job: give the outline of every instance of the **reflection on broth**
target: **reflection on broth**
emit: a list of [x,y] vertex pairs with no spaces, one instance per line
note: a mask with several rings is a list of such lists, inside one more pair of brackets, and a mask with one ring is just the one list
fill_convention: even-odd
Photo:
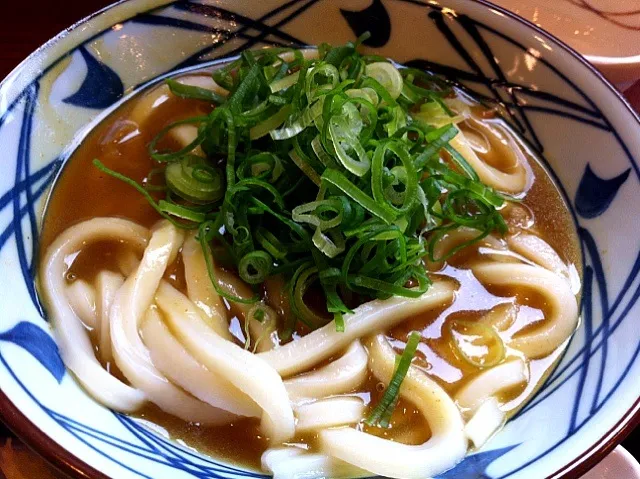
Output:
[[[216,97],[236,90],[253,68],[237,62],[216,80],[230,82],[225,90],[205,72],[187,74],[177,79],[191,91],[162,85],[135,96],[96,127],[69,160],[50,197],[41,238],[41,289],[54,323],[65,362],[88,392],[110,407],[136,415],[151,428],[201,452],[286,479],[315,463],[319,477],[341,477],[367,472],[396,477],[429,477],[455,465],[469,449],[479,447],[534,394],[556,363],[576,325],[581,266],[575,228],[560,193],[537,158],[494,112],[455,90],[444,90],[436,103],[419,92],[446,88],[438,82],[362,57],[368,74],[342,87],[347,93],[328,93],[333,70],[323,61],[275,55],[262,63],[266,76],[281,68],[263,105],[259,88],[239,106],[247,119],[267,108],[278,111],[303,70],[308,77],[301,101],[311,109],[321,95],[334,94],[344,102],[337,118],[317,116],[290,139],[273,140],[268,135],[237,145],[236,166],[259,150],[278,157],[291,181],[278,183],[272,156],[254,157],[234,182],[246,181],[245,173],[277,189],[302,184],[281,203],[254,203],[241,216],[233,208],[243,201],[273,202],[274,193],[245,188],[230,204],[188,200],[165,187],[166,161],[154,161],[148,147],[163,129],[170,128],[154,146],[161,156],[195,142],[182,171],[198,169],[210,182],[211,172],[227,168],[228,123],[216,123],[206,140],[197,142],[209,124],[188,119],[212,117]],[[357,232],[378,220],[375,206],[361,205],[337,179],[325,183],[324,163],[338,169],[375,202],[390,201],[381,211],[408,218],[396,228],[380,223],[387,236]],[[402,261],[395,237],[423,250],[413,265],[428,273],[430,287],[419,273],[401,275],[367,270],[367,262]],[[250,285],[246,278],[260,275],[260,262],[242,266],[235,227],[249,229],[253,251],[267,252],[269,276]],[[418,163],[419,153],[453,123],[459,132],[417,172],[400,160],[399,147]],[[109,175],[110,169],[144,186],[154,201],[173,201],[181,209],[166,210],[181,227],[200,217],[192,230],[173,227],[137,189]],[[306,204],[342,197],[362,216],[346,229],[333,216],[337,202],[318,213]],[[425,210],[417,201],[411,211],[424,217],[416,222],[401,210],[411,186],[406,175],[421,174]],[[395,99],[410,124],[427,126],[415,137],[400,128],[394,137],[387,116]],[[295,235],[284,238],[287,226],[270,221],[279,214],[310,232],[307,249],[295,250]],[[394,144],[395,150],[382,150],[380,191],[362,185],[374,180],[377,145]],[[223,233],[217,236],[201,226],[215,219],[219,207],[234,213],[234,224],[212,222]],[[363,144],[373,152],[360,158],[354,144],[371,124],[371,110],[380,123]],[[478,178],[450,183],[427,182],[448,174],[461,175],[469,166]],[[371,242],[346,258],[361,270],[341,273],[346,256],[358,239]],[[270,129],[285,138],[297,123],[284,118]],[[265,149],[309,137],[306,150]],[[337,318],[330,290],[347,309]],[[112,375],[109,384],[92,382],[104,370]],[[311,167],[299,165],[301,153],[315,156]],[[432,438],[439,438],[447,451],[429,450]],[[376,421],[371,419],[390,396],[392,403]],[[494,225],[485,231],[477,228],[482,214]],[[462,191],[476,199],[446,199]],[[396,80],[410,93],[394,94]],[[296,213],[294,199],[299,198],[306,213]],[[302,427],[306,413],[318,426]],[[333,404],[343,404],[345,408],[324,415]],[[393,449],[390,443],[416,446],[411,449]],[[413,358],[404,354],[418,338]],[[259,208],[264,217],[254,224],[252,219]],[[396,458],[408,469],[394,471]],[[411,146],[409,142],[424,137],[424,145]],[[106,168],[100,170],[92,163],[97,157]],[[395,378],[403,385],[392,395]],[[306,283],[297,297],[297,280]]]

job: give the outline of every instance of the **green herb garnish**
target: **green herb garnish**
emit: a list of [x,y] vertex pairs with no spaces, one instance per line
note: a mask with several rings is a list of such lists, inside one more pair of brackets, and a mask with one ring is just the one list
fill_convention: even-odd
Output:
[[419,343],[421,335],[415,331],[410,334],[406,344],[405,349],[399,359],[396,363],[396,367],[393,375],[380,401],[373,410],[366,420],[366,424],[370,426],[379,426],[385,428],[389,426],[390,419],[399,399],[400,388],[404,379],[407,374]]
[[[453,125],[457,118],[446,102],[453,89],[446,83],[429,73],[403,68],[379,57],[361,55],[358,42],[335,47],[324,44],[318,48],[318,58],[305,57],[302,50],[277,48],[249,51],[212,74],[215,81],[230,92],[227,96],[168,80],[169,89],[177,96],[216,104],[210,115],[181,120],[163,129],[149,145],[150,155],[157,163],[149,189],[95,161],[98,169],[137,188],[160,214],[182,228],[197,229],[215,289],[228,300],[254,304],[260,295],[247,300],[229,295],[218,285],[211,262],[212,247],[221,248],[244,282],[256,287],[271,275],[284,274],[294,318],[286,318],[284,336],[290,335],[300,320],[313,330],[334,319],[337,330],[344,330],[344,316],[351,313],[350,305],[369,299],[397,296],[416,297],[424,293],[430,285],[422,260],[434,252],[434,245],[445,233],[462,226],[478,229],[477,240],[493,232],[504,232],[507,228],[499,212],[505,197],[481,183],[467,161],[449,143],[460,131]],[[175,152],[161,149],[165,135],[180,125],[194,125],[198,134],[190,144]],[[308,300],[314,295],[325,299],[326,306]],[[158,175],[164,172],[165,185],[158,184]]]

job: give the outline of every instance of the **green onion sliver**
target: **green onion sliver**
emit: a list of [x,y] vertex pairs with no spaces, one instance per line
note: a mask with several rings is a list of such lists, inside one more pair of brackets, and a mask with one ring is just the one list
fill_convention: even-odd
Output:
[[325,232],[318,227],[312,237],[313,244],[325,255],[330,258],[334,258],[345,251],[345,239],[341,232],[336,229]]
[[251,140],[255,140],[264,136],[275,130],[282,125],[289,116],[291,112],[291,105],[285,105],[275,114],[251,128],[249,132],[249,136]]
[[479,182],[479,177],[475,171],[468,162],[454,147],[448,144],[444,147],[451,157],[452,161],[473,181]]
[[205,221],[206,217],[205,213],[199,212],[165,200],[161,200],[157,203],[159,208],[166,213],[179,218],[198,223]]
[[381,205],[357,187],[341,173],[335,169],[327,168],[322,175],[321,179],[333,185],[342,191],[348,196],[358,203],[372,214],[383,220],[386,224],[391,224],[395,218],[395,215]]
[[365,69],[366,76],[373,78],[385,88],[394,100],[400,96],[403,86],[403,79],[398,69],[388,62],[375,62],[367,65]]
[[[378,146],[373,156],[371,177],[373,197],[377,203],[394,212],[396,216],[407,213],[414,205],[417,200],[418,179],[411,157],[403,144],[398,141],[389,141]],[[387,151],[391,152],[402,162],[402,170],[398,169],[395,178],[404,182],[405,190],[400,196],[402,203],[401,207],[396,207],[390,193],[396,192],[391,184],[387,189],[383,189],[383,171]]]
[[220,105],[226,101],[225,97],[212,90],[196,86],[184,84],[172,79],[168,79],[166,82],[171,92],[177,96],[188,99],[194,99],[208,101]]
[[233,295],[221,288],[215,274],[211,248],[207,238],[210,231],[215,231],[215,225],[211,222],[203,222],[199,228],[197,238],[202,248],[206,266],[209,277],[212,284],[217,293],[229,301],[236,303],[247,304],[251,304],[256,303],[260,299],[258,295],[256,295],[251,298],[244,298]]
[[299,76],[299,71],[280,79],[273,82],[268,86],[273,94],[287,88],[297,83]]
[[[341,224],[345,214],[345,210],[350,208],[348,201],[343,201],[344,197],[335,197],[325,200],[315,201],[297,206],[292,211],[292,219],[297,222],[303,222],[318,227],[323,230],[333,228]],[[351,211],[346,211],[347,214]]]
[[260,250],[259,250],[246,253],[240,260],[238,267],[238,272],[242,280],[249,284],[262,284],[270,274],[273,266],[273,260],[267,252]]
[[[506,352],[504,344],[500,336],[492,326],[476,321],[454,319],[448,322],[448,328],[452,337],[451,344],[458,357],[474,367],[482,369],[492,367],[500,363],[505,357]],[[471,344],[474,348],[481,347],[486,347],[488,353],[482,356],[469,355],[462,345],[466,342]]]
[[427,146],[414,161],[415,167],[418,171],[424,168],[431,158],[438,153],[441,149],[447,145],[449,141],[455,137],[458,133],[458,129],[453,124],[449,124],[433,131],[428,134],[427,138],[430,142]]
[[[329,122],[328,129],[332,143],[339,160],[346,169],[357,176],[364,176],[370,168],[370,160],[360,142],[359,138],[349,131],[349,126],[343,117],[332,117]],[[351,152],[355,153],[355,157],[349,153]]]
[[328,319],[319,315],[308,306],[304,301],[304,297],[308,289],[318,278],[318,268],[308,263],[301,265],[294,275],[291,280],[290,299],[290,303],[292,311],[305,325],[312,329],[316,329],[327,323]]
[[224,194],[222,175],[219,169],[208,166],[203,158],[190,155],[177,162],[170,163],[165,170],[165,180],[167,185],[175,194],[188,201],[198,204],[205,204],[214,202],[222,198]]
[[295,165],[312,181],[317,185],[320,186],[321,182],[320,176],[318,174],[309,163],[305,162],[298,154],[295,150],[289,152],[289,156]]
[[121,181],[137,190],[161,216],[169,221],[178,228],[185,229],[193,229],[198,228],[198,224],[186,223],[188,224],[176,221],[174,217],[166,212],[151,195],[147,189],[132,179],[107,167],[97,159],[93,159],[93,165],[101,171],[106,174]]
[[405,349],[402,354],[389,384],[385,390],[382,398],[366,420],[366,423],[370,426],[388,427],[391,415],[399,397],[401,385],[411,365],[412,360],[415,355],[421,336],[420,334],[414,331],[409,336]]

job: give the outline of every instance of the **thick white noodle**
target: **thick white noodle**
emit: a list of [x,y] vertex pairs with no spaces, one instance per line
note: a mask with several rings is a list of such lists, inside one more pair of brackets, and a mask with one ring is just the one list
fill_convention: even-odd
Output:
[[[168,136],[175,140],[181,149],[186,147],[195,141],[198,135],[198,128],[192,124],[183,124],[173,128],[168,132]],[[190,152],[194,155],[206,157],[206,155],[199,144]]]
[[117,292],[124,282],[124,277],[120,274],[105,270],[98,273],[95,280],[97,297],[97,326],[96,330],[98,343],[98,351],[104,364],[111,362],[113,358],[110,331],[110,310]]
[[[347,427],[323,430],[319,432],[319,444],[323,452],[378,475],[403,479],[423,479],[432,477],[452,467],[464,458],[467,450],[467,439],[464,433],[464,424],[460,411],[447,392],[416,367],[411,366],[401,386],[400,395],[415,405],[427,420],[432,434],[431,438],[422,445],[407,445],[395,442]],[[389,383],[394,372],[396,355],[384,335],[379,334],[364,342],[369,351],[369,363],[372,373],[385,384]]]
[[54,331],[63,360],[91,396],[108,407],[123,412],[132,412],[142,406],[146,399],[144,393],[125,384],[107,372],[97,359],[86,329],[78,317],[73,311],[64,293],[66,285],[65,275],[68,269],[65,260],[89,244],[100,241],[114,240],[126,243],[137,249],[143,249],[148,241],[149,233],[147,229],[127,220],[112,218],[96,218],[81,223],[66,230],[49,246],[43,262],[42,275],[43,294],[54,326]]
[[293,411],[282,380],[275,370],[257,356],[247,351],[235,344],[220,337],[204,322],[197,309],[189,299],[164,281],[157,290],[156,301],[162,311],[172,332],[191,354],[194,358],[219,377],[224,378],[249,397],[263,410],[261,425],[261,429],[270,439],[273,444],[279,444],[291,438],[295,431]]
[[344,349],[354,340],[366,335],[387,329],[407,318],[430,309],[444,306],[452,301],[454,294],[454,288],[451,282],[436,279],[426,293],[415,299],[396,297],[385,300],[374,300],[355,308],[354,313],[344,316],[345,332],[338,332],[333,322],[279,348],[257,355],[280,373],[284,377],[308,370],[312,366],[328,358]]
[[515,302],[506,302],[498,305],[482,316],[478,321],[478,322],[493,328],[497,331],[501,332],[506,330],[513,325],[517,318],[518,311],[518,307]]
[[98,322],[96,307],[96,292],[93,286],[82,280],[79,279],[74,281],[66,289],[66,295],[72,308],[77,315],[88,328],[95,330]]
[[252,320],[245,315],[245,321],[249,320],[249,334],[253,352],[265,352],[278,347],[280,343],[279,336],[277,329],[278,323],[278,314],[268,305],[263,305],[263,310],[265,313],[264,319],[261,321]]
[[283,318],[291,314],[288,307],[289,303],[285,280],[280,274],[266,279],[263,286],[267,301],[274,311],[277,317],[275,322],[269,326],[265,334],[265,327],[262,327],[263,331],[253,330],[250,327],[250,332],[253,338],[257,333],[263,338],[258,345],[257,352],[264,352],[279,347],[281,342],[279,336],[277,318]]
[[536,264],[555,273],[560,276],[568,278],[568,270],[566,265],[551,246],[541,238],[535,235],[523,232],[519,232],[518,234],[512,235],[507,238],[507,242],[510,248]]
[[479,406],[476,411],[466,424],[464,430],[467,437],[473,444],[475,448],[479,448],[488,441],[495,432],[501,427],[505,420],[506,415],[500,408],[496,397],[490,397]]
[[516,386],[522,383],[528,379],[528,372],[525,362],[519,358],[506,361],[479,374],[456,393],[455,400],[460,408],[464,410],[474,412],[485,401],[504,389]]
[[222,338],[232,340],[227,317],[227,311],[222,299],[215,290],[211,282],[207,269],[204,254],[201,245],[195,238],[195,233],[191,233],[187,238],[183,246],[182,253],[188,297],[202,312],[210,327],[219,334]]
[[323,454],[311,453],[297,447],[280,447],[266,450],[263,454],[261,460],[263,470],[273,473],[273,479],[336,479],[369,476],[370,474],[338,459]]
[[156,290],[171,259],[175,256],[183,241],[183,234],[167,221],[161,221],[154,231],[140,263],[134,273],[128,277],[117,293],[110,312],[111,319],[110,323],[113,353],[116,364],[131,384],[144,391],[148,398],[165,411],[186,421],[207,424],[218,424],[223,420],[226,413],[198,400],[173,384],[154,366],[147,348],[142,341],[139,332],[139,327],[145,312],[152,302]]
[[239,391],[228,382],[213,374],[189,354],[164,323],[156,307],[152,306],[146,311],[146,318],[142,324],[141,332],[144,343],[148,347],[153,363],[165,376],[200,400],[212,406],[230,413],[226,418],[221,413],[221,423],[230,422],[238,415],[256,417],[260,416],[261,410],[244,394]]
[[352,342],[343,355],[339,358],[324,366],[312,371],[287,379],[284,383],[290,398],[295,401],[307,398],[318,399],[332,395],[351,392],[366,380],[368,373],[368,355],[361,342],[357,340]]
[[[315,48],[306,48],[301,50],[303,57],[307,60],[311,60],[318,59],[318,50]],[[285,52],[279,55],[284,61],[289,62],[293,61],[295,59],[295,55],[291,52]]]
[[[257,344],[256,351],[261,352],[271,350],[279,345],[279,338],[277,330],[277,318],[272,314],[267,314],[263,322],[253,321],[249,321],[249,330],[250,342],[253,347]],[[254,294],[250,287],[237,276],[220,268],[216,268],[215,272],[216,278],[221,289],[233,296],[248,299],[252,298]],[[247,321],[248,315],[254,304],[245,304],[236,302],[231,304],[231,310],[244,324]]]
[[[210,321],[211,327],[219,333],[221,337],[231,340],[232,336],[229,330],[226,307],[222,299],[213,286],[207,270],[205,258],[201,246],[192,233],[186,240],[182,252],[184,262],[188,296]],[[257,345],[256,350],[261,352],[272,349],[279,344],[277,333],[277,318],[273,315],[267,315],[264,321],[250,321],[249,326],[249,332],[251,339],[251,345]],[[253,291],[236,276],[215,266],[215,260],[211,258],[215,271],[216,279],[223,290],[234,296],[249,299],[254,296]],[[244,323],[253,304],[232,303],[232,310]]]
[[569,266],[562,260],[558,254],[548,243],[538,236],[523,232],[507,237],[507,242],[511,250],[521,255],[525,258],[542,267],[549,270],[566,279],[570,283],[571,290],[574,295],[578,294],[581,288],[581,284],[580,277],[574,265]]
[[340,426],[358,423],[363,417],[365,408],[363,400],[356,396],[337,396],[331,398],[323,399],[300,405],[295,408],[295,414],[297,419],[296,428],[296,432],[306,432],[323,429],[331,427]]
[[[468,136],[462,130],[449,142],[467,161],[484,184],[505,192],[515,194],[522,193],[529,185],[528,163],[520,145],[513,139],[513,135],[500,124],[479,121],[469,118],[466,125],[483,136],[487,145],[481,145],[471,137],[476,133],[470,132]],[[510,162],[508,170],[503,171],[487,163],[481,156],[488,153],[492,148],[501,150],[491,153],[501,158],[508,158]]]
[[126,277],[130,276],[134,272],[138,266],[140,262],[139,256],[136,256],[134,252],[130,250],[125,250],[119,254],[116,258],[116,262],[119,269],[122,274]]
[[[462,226],[443,235],[436,244],[434,248],[434,258],[437,260],[441,258],[449,252],[466,242],[471,241],[481,235],[482,231],[472,228]],[[502,251],[507,249],[506,243],[492,235],[488,235],[474,244],[474,247],[483,248],[488,248],[497,251]],[[429,266],[434,270],[440,268],[444,263],[444,261],[435,261],[437,262],[429,262]]]
[[526,357],[534,359],[548,355],[555,350],[571,336],[577,326],[578,316],[578,307],[577,302],[568,282],[562,277],[541,267],[524,264],[502,263],[493,262],[476,265],[471,269],[479,281],[486,285],[522,288],[535,291],[544,297],[548,309],[545,313],[545,319],[533,329],[528,328],[526,333],[516,333],[507,345],[522,352]]

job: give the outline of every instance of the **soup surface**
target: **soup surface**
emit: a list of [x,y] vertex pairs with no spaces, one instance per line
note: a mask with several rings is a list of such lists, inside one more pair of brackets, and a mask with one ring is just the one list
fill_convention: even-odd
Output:
[[[426,257],[423,264],[432,281],[455,285],[455,292],[448,301],[414,314],[382,331],[398,356],[405,350],[413,331],[420,334],[411,369],[427,376],[455,400],[465,421],[470,421],[476,406],[465,406],[464,393],[480,376],[495,368],[517,362],[525,365],[524,378],[492,392],[504,420],[514,414],[538,388],[554,366],[569,339],[565,336],[558,344],[529,355],[536,348],[527,342],[558,314],[556,300],[535,284],[529,285],[507,278],[496,282],[478,272],[487,264],[528,266],[534,270],[552,271],[563,280],[576,302],[581,278],[580,252],[572,218],[556,186],[537,158],[489,106],[482,106],[455,89],[444,99],[456,115],[463,115],[456,124],[470,151],[491,168],[508,176],[521,168],[527,183],[517,191],[509,191],[518,201],[507,201],[498,209],[508,228],[502,235],[494,232],[440,262],[443,253],[476,235],[463,228],[442,233],[433,259]],[[216,107],[212,102],[176,96],[165,86],[156,86],[133,97],[98,125],[71,156],[52,191],[46,211],[41,241],[43,261],[58,237],[69,228],[95,218],[115,217],[129,220],[150,229],[162,218],[149,201],[131,186],[95,167],[93,159],[143,185],[156,185],[165,165],[152,160],[148,145],[165,128],[181,120],[209,115]],[[150,402],[134,413],[150,427],[204,453],[259,470],[265,464],[263,453],[272,447],[258,417],[236,417],[221,425],[193,424],[164,411],[162,407]],[[105,238],[79,248],[67,262],[64,281],[68,287],[79,282],[93,286],[104,271],[123,274],[127,257],[140,261],[139,251],[126,242]],[[401,396],[397,401],[387,427],[368,424],[364,417],[354,425],[357,430],[404,444],[426,444],[433,433],[419,405]],[[256,289],[264,302],[277,312],[278,331],[290,322],[288,315],[295,315],[283,297],[286,281],[281,277],[272,277]],[[368,415],[383,399],[387,384],[370,371],[358,385],[337,395],[360,398]],[[232,342],[242,348],[250,335],[246,313],[234,302],[224,301]],[[105,370],[127,383],[128,373],[120,370],[112,354],[101,354],[104,345],[92,326],[85,322],[93,347]],[[168,285],[189,296],[183,256],[178,254],[162,274]],[[325,452],[317,429],[298,431],[284,442],[312,452]],[[190,141],[179,134],[164,135],[158,147],[177,151]],[[276,349],[310,334],[310,327],[296,321],[291,340],[282,335]],[[195,85],[210,78],[210,72],[204,70],[177,78]],[[340,358],[344,348],[304,371],[320,371]],[[308,302],[322,304],[323,292],[311,286],[304,296]],[[219,274],[238,275],[233,266],[220,268]],[[166,192],[150,189],[151,195],[160,200]],[[452,161],[448,151],[440,152],[442,162]],[[354,307],[367,299],[355,297],[349,306]],[[251,336],[248,349],[256,349],[259,343]],[[225,155],[215,160],[224,168]],[[504,150],[517,151],[517,155],[505,155]],[[268,341],[261,337],[263,352]],[[100,308],[94,297],[94,312]],[[146,329],[140,328],[143,342]]]

